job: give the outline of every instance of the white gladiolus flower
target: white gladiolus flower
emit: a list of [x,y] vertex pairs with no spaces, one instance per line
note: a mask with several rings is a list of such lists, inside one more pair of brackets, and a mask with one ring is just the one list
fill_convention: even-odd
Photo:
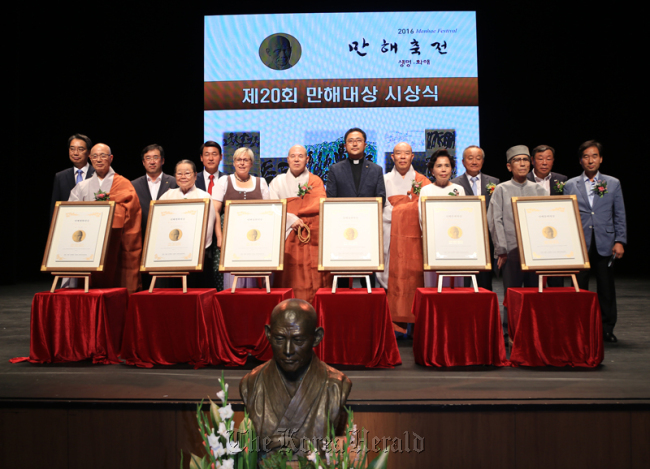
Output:
[[223,422],[221,422],[219,423],[218,434],[222,436],[227,440],[229,439],[229,432]]
[[233,417],[234,413],[230,404],[229,404],[224,407],[219,408],[218,410],[220,417],[224,420],[226,420],[232,417]]
[[234,469],[234,459],[230,458],[222,462],[223,463],[217,462],[216,468],[219,469]]
[[232,441],[228,441],[226,448],[226,451],[228,455],[230,455],[238,453],[242,451],[238,444],[238,442]]
[[211,448],[215,447],[218,445],[220,445],[219,440],[219,438],[215,435],[214,430],[213,428],[211,434],[207,436],[208,442]]
[[310,452],[307,457],[307,460],[314,462],[316,462],[316,453],[312,452]]
[[225,393],[222,389],[221,391],[217,392],[217,396],[221,401],[223,403],[225,399]]

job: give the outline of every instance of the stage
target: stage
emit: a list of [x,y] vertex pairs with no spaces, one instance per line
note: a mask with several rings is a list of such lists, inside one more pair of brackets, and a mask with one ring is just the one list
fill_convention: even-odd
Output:
[[[397,341],[403,364],[393,369],[368,369],[356,367],[340,367],[354,383],[348,403],[355,412],[355,421],[382,439],[395,449],[390,467],[499,467],[644,467],[650,458],[647,442],[650,434],[650,319],[646,313],[650,297],[650,279],[618,278],[617,283],[619,318],[615,332],[620,342],[605,345],[605,360],[596,369],[487,367],[427,368],[415,364],[411,340]],[[260,362],[250,358],[244,368],[211,367],[195,370],[188,364],[144,369],[123,365],[92,365],[90,361],[56,365],[10,364],[8,359],[29,354],[30,307],[33,295],[50,287],[45,283],[0,286],[0,413],[2,420],[0,467],[13,467],[34,444],[48,454],[49,467],[74,467],[103,453],[107,467],[135,467],[135,461],[154,467],[178,467],[180,449],[190,450],[196,447],[193,413],[199,401],[216,394],[223,369],[236,410],[243,410],[237,385],[245,373]],[[132,441],[117,453],[110,450],[111,443],[123,442],[126,437]],[[424,451],[415,452],[411,443],[422,436]],[[43,431],[50,435],[45,442],[39,441]]]

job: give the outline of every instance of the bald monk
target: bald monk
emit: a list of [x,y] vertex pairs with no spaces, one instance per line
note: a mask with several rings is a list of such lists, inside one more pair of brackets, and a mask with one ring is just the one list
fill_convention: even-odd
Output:
[[[306,167],[309,162],[309,157],[305,148],[301,145],[295,145],[289,150],[288,159],[289,171],[274,178],[269,185],[270,199],[287,199],[287,219],[285,248],[284,267],[282,271],[277,271],[274,276],[274,287],[293,288],[295,297],[312,303],[317,290],[330,282],[330,274],[318,271],[319,237],[319,219],[320,199],[326,197],[323,181],[317,176],[309,172]],[[306,193],[299,196],[300,187],[306,187]],[[308,231],[304,228],[309,228],[309,239],[304,243]],[[299,239],[299,229],[304,240]]]
[[423,187],[432,183],[424,176],[416,171],[412,165],[414,154],[410,145],[405,142],[399,142],[394,148],[391,157],[394,163],[394,169],[383,177],[386,188],[387,202],[383,212],[383,230],[385,271],[377,274],[378,281],[386,288],[390,311],[395,331],[404,333],[408,323],[413,323],[415,319],[411,312],[411,308],[416,288],[424,286],[421,233],[418,216],[418,195],[414,193],[414,182]]
[[91,148],[90,157],[95,173],[89,178],[84,180],[76,185],[70,194],[69,201],[96,201],[100,190],[108,194],[109,200],[116,202],[107,254],[103,272],[92,272],[92,286],[101,288],[126,287],[129,293],[134,293],[141,288],[141,278],[139,274],[139,266],[142,250],[141,221],[141,209],[137,193],[129,180],[115,173],[111,166],[113,159],[110,147],[104,144],[98,144]]
[[344,374],[320,361],[313,351],[323,338],[324,330],[317,326],[317,316],[313,307],[305,301],[298,299],[290,299],[282,302],[275,307],[271,315],[270,325],[264,327],[273,352],[273,359],[255,369],[240,381],[240,393],[258,436],[261,453],[272,453],[284,448],[290,448],[298,455],[305,456],[309,449],[307,440],[322,439],[326,436],[328,415],[332,424],[341,432],[345,425],[347,416],[343,407],[353,384]]

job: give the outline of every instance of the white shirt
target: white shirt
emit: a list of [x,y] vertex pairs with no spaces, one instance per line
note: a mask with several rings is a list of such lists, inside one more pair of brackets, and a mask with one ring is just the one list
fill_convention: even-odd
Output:
[[600,180],[601,177],[599,171],[598,171],[593,179],[593,183],[583,171],[582,175],[586,191],[590,205],[593,209],[593,203],[595,195],[593,189],[596,182]]
[[535,182],[539,184],[550,194],[551,190],[550,185],[551,176],[551,172],[544,178],[540,178],[536,175],[535,170],[533,170],[533,174]]
[[214,194],[216,187],[216,185],[219,179],[219,173],[218,171],[213,174],[208,173],[208,171],[204,168],[203,174],[206,190],[207,191],[209,187],[210,181],[210,176],[214,176],[213,180],[214,182],[214,186],[212,191]]
[[[481,180],[481,174],[480,172],[475,176],[479,179],[476,180],[477,193],[475,194],[469,194],[478,196],[482,195]],[[472,188],[473,183],[471,179],[474,177],[466,173],[465,174],[468,180],[470,188]]]
[[[212,199],[222,202],[226,193],[228,182],[227,178],[231,178],[229,182],[238,192],[251,192],[255,190],[258,178],[251,176],[253,179],[253,186],[250,188],[243,188],[238,185],[234,175],[224,175],[216,182],[212,192]],[[259,177],[260,183],[260,187],[263,199],[268,200],[270,197],[269,188],[265,179]]]
[[159,194],[160,185],[162,178],[162,171],[159,176],[154,181],[147,173],[146,177],[151,197],[152,200],[157,200],[158,192]]
[[[431,196],[451,196],[450,193],[458,193],[458,196],[464,196],[466,195],[463,187],[457,184],[453,183],[443,188],[440,187],[434,183],[424,186],[420,191],[420,197]],[[418,203],[418,208],[420,221],[420,225],[422,225],[421,203]]]
[[[170,189],[161,196],[159,200],[169,200],[192,199],[210,199],[210,195],[205,191],[199,189],[194,185],[185,195],[180,188]],[[205,235],[205,247],[206,249],[211,246],[213,233],[214,232],[216,217],[214,207],[212,201],[209,204],[209,212],[208,223]]]

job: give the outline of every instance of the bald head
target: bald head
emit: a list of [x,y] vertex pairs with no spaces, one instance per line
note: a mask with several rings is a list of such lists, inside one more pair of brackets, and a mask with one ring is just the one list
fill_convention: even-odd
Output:
[[406,142],[400,142],[395,146],[391,157],[395,165],[395,168],[400,175],[404,176],[408,172],[411,167],[412,162],[414,155],[412,151],[412,147]]
[[270,324],[271,328],[280,321],[288,321],[294,324],[301,323],[305,328],[305,333],[313,333],[317,326],[317,315],[312,305],[304,300],[298,299],[289,299],[283,301],[276,306],[271,313]]
[[266,51],[267,55],[271,58],[271,67],[277,70],[283,70],[291,67],[289,60],[291,56],[292,50],[290,42],[286,37],[278,35],[269,39]]
[[297,177],[304,172],[309,159],[306,148],[303,146],[298,144],[291,147],[288,154],[287,160],[290,170],[294,177]]
[[109,171],[113,158],[110,147],[107,144],[99,143],[92,147],[90,154],[91,162],[96,173],[99,178],[103,179]]

